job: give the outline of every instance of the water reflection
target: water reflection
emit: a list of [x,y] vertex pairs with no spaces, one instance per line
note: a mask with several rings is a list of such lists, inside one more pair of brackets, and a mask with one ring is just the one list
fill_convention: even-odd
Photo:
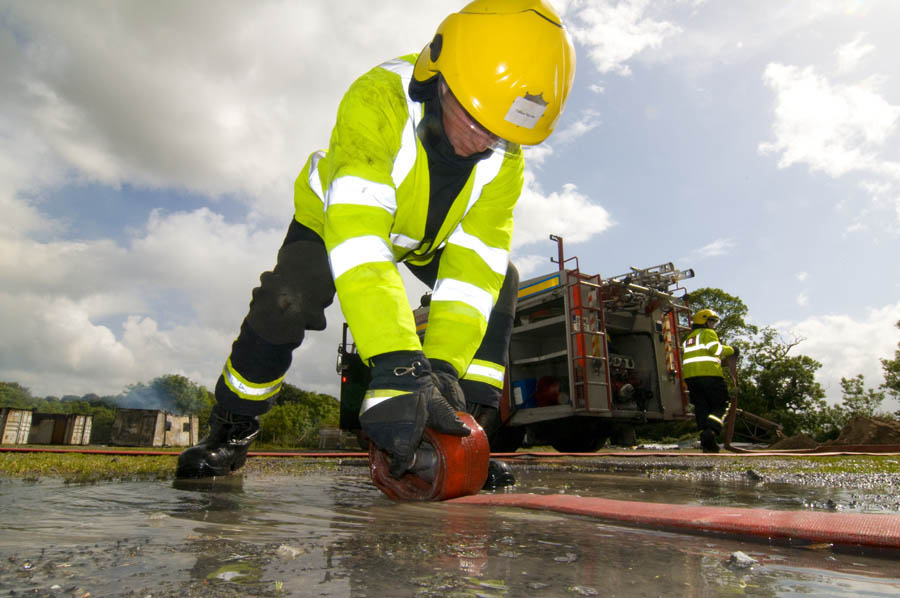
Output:
[[[706,596],[729,595],[768,597],[800,594],[869,597],[900,594],[897,560],[768,546],[764,544],[617,527],[590,519],[545,512],[441,503],[405,504],[390,502],[372,486],[361,467],[304,475],[239,475],[210,482],[132,482],[78,486],[55,483],[0,482],[0,596],[50,595],[135,596],[354,596],[486,596]],[[766,494],[761,487],[735,485],[721,488],[619,475],[522,470],[516,492],[561,492],[629,499],[758,506],[755,496]],[[808,498],[778,487],[766,500],[799,505]],[[729,556],[740,549],[757,562],[747,570],[727,565]]]

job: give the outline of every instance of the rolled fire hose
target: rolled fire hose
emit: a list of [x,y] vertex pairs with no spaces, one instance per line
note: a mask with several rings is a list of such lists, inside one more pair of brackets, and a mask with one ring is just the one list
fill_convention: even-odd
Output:
[[458,417],[472,431],[469,436],[461,437],[438,433],[427,427],[425,431],[422,444],[416,454],[416,459],[411,469],[398,479],[390,476],[388,455],[370,443],[369,458],[370,473],[374,485],[390,498],[400,501],[438,501],[475,494],[481,490],[487,478],[490,455],[490,446],[485,432],[469,413],[457,412]]

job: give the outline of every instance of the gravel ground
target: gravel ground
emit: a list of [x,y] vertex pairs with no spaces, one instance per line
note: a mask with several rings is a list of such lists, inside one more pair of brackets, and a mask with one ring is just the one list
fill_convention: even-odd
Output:
[[[808,489],[840,489],[879,510],[900,511],[900,454],[862,455],[806,455],[763,456],[726,453],[707,455],[690,451],[644,451],[626,450],[574,457],[558,456],[535,446],[532,452],[505,459],[515,472],[549,470],[637,475],[652,479],[729,484],[785,485]],[[33,481],[55,477],[73,483],[123,479],[129,480],[174,478],[176,454],[163,457],[135,457],[59,454],[0,453],[0,478],[22,478]],[[368,478],[368,459],[361,456],[325,458],[256,456],[249,459],[243,470],[244,475],[300,475],[311,472],[335,470]]]
[[[788,455],[775,457],[731,454],[705,455],[687,453],[680,455],[645,453],[631,451],[616,455],[580,456],[576,457],[535,455],[526,453],[506,460],[514,471],[564,471],[637,475],[651,479],[730,484],[785,485],[808,489],[841,489],[852,503],[864,502],[866,510],[900,511],[900,455],[844,455],[840,456]],[[366,475],[367,459],[351,458],[319,460],[255,457],[248,460],[244,474],[279,474],[294,475],[311,469],[328,468],[352,471],[362,469],[361,474]],[[860,509],[860,504],[848,504],[844,506]]]
[[701,456],[696,454],[670,456],[640,455],[631,452],[628,456],[616,456],[561,458],[557,461],[544,459],[514,459],[513,467],[546,468],[560,468],[586,472],[639,474],[650,479],[719,483],[724,484],[783,485],[796,487],[814,495],[817,488],[833,490],[840,489],[847,498],[845,504],[833,505],[836,509],[847,508],[867,510],[900,511],[900,455],[784,456],[771,457],[727,454]]

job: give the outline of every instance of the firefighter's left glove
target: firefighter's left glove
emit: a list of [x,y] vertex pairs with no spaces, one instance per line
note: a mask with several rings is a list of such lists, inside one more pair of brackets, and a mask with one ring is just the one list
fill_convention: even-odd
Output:
[[460,386],[458,372],[449,362],[438,359],[430,360],[432,371],[432,378],[435,385],[441,394],[447,401],[454,410],[466,412],[466,399]]
[[361,406],[360,419],[362,430],[377,447],[389,453],[389,474],[399,479],[412,465],[426,426],[438,432],[458,436],[467,436],[472,432],[457,416],[454,410],[435,387],[430,364],[422,351],[395,351],[372,357],[372,379]]

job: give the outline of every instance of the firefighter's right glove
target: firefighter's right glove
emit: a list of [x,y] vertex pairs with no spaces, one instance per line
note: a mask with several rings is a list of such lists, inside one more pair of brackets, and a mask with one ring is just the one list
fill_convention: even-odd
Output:
[[372,379],[361,406],[360,419],[362,430],[377,447],[389,454],[389,474],[399,479],[412,465],[426,426],[438,432],[458,436],[468,436],[472,431],[459,420],[454,410],[435,387],[430,364],[421,351],[395,351],[372,357]]

